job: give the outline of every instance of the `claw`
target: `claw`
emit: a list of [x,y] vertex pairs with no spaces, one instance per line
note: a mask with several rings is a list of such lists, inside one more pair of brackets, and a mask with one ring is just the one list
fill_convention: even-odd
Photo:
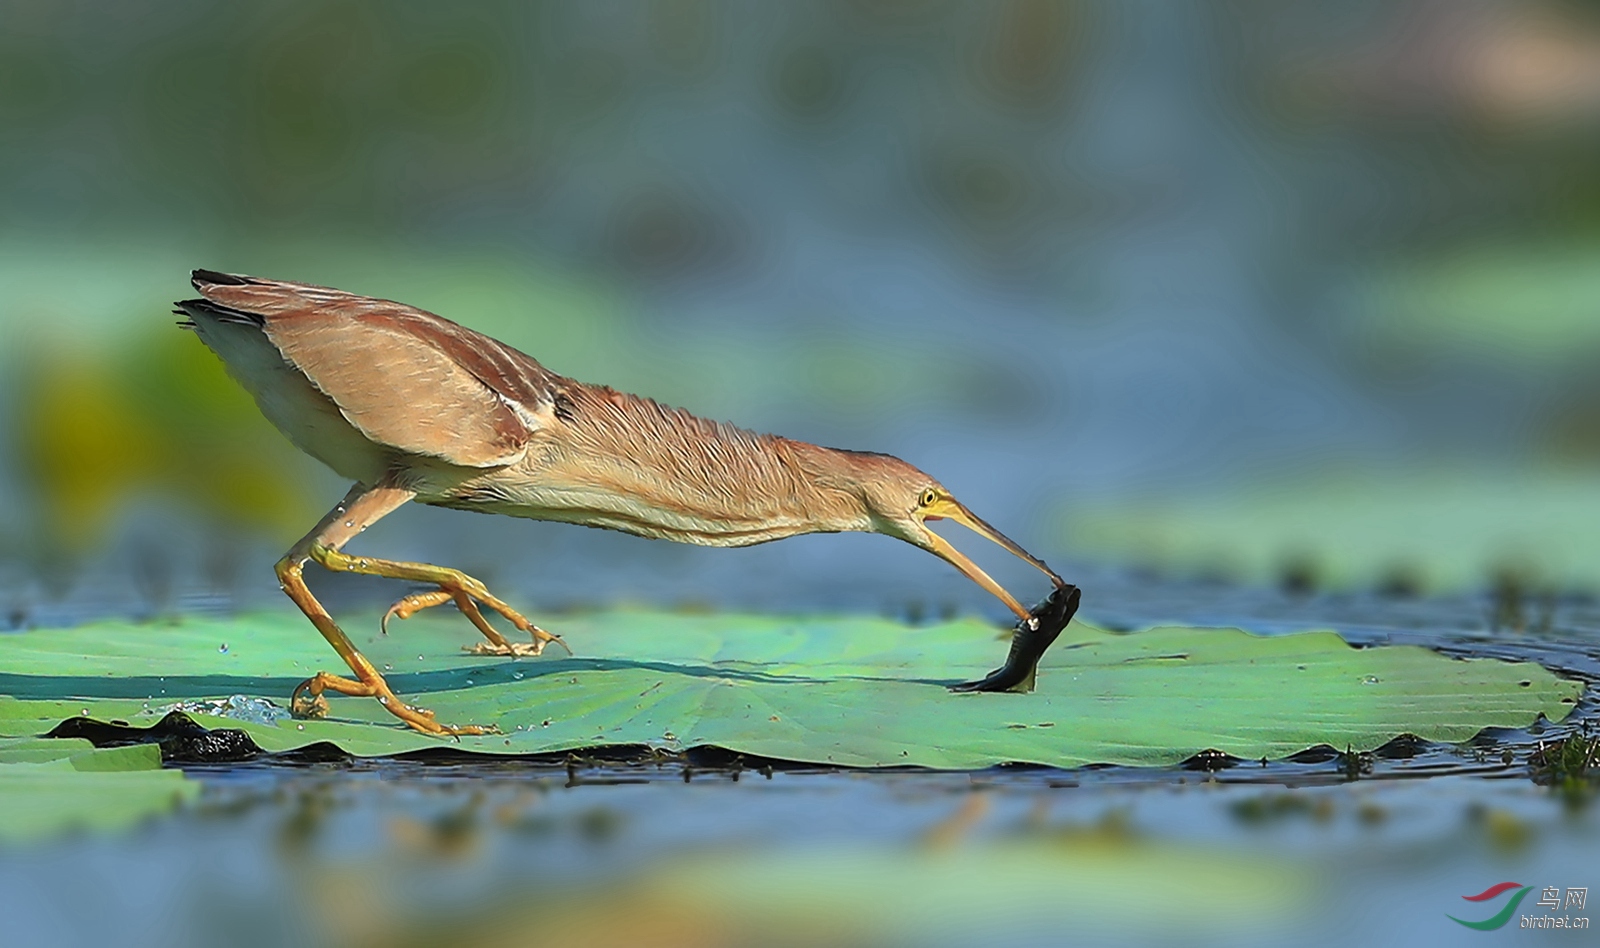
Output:
[[[321,719],[326,717],[329,711],[329,706],[325,697],[321,694],[307,694],[297,688],[291,700],[291,716],[300,719]],[[306,687],[303,683],[301,688]]]
[[[527,618],[488,592],[481,582],[467,577],[457,588],[443,584],[435,590],[407,595],[391,605],[380,621],[380,631],[387,636],[389,622],[392,618],[407,619],[424,609],[454,601],[460,611],[489,641],[463,649],[473,654],[520,657],[541,655],[545,645],[553,642],[560,645],[570,657],[572,649],[560,638],[531,623]],[[490,625],[479,608],[477,600],[494,610],[520,630],[529,633],[535,641],[530,645],[511,643]]]
[[451,593],[442,589],[433,591],[413,594],[404,597],[394,603],[385,614],[380,622],[381,634],[388,635],[387,627],[391,618],[397,617],[402,620],[408,619],[419,611],[450,601],[453,597]]
[[[470,646],[463,646],[462,650],[470,654],[509,657],[532,657],[541,655],[546,641],[537,641],[533,643],[515,643],[507,642],[503,646],[485,642],[480,642]],[[562,646],[566,648],[565,643],[561,642]],[[560,642],[559,638],[552,640]],[[571,654],[570,647],[567,654]]]
[[539,627],[531,624],[524,619],[520,622],[514,622],[521,630],[530,634],[534,640],[532,651],[526,654],[540,655],[546,645],[553,643],[561,646],[569,656],[574,655],[571,649],[561,637],[548,632]]
[[323,693],[328,690],[345,695],[377,697],[381,704],[409,727],[426,734],[452,736],[497,734],[502,733],[496,725],[444,725],[437,722],[432,711],[405,704],[395,696],[381,676],[368,667],[359,681],[320,672],[298,685],[290,698],[292,713],[298,717],[324,717],[328,712],[328,704]]

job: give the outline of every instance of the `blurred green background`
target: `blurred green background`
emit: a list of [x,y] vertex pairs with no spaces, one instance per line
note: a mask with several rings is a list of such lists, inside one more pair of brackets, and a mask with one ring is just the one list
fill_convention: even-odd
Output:
[[[90,3],[7,0],[0,10],[0,622],[21,625],[275,601],[268,563],[342,493],[342,485],[287,445],[168,311],[195,266],[322,283],[417,304],[512,342],[560,372],[639,391],[717,418],[835,445],[895,452],[933,472],[989,520],[1082,575],[1130,567],[1189,577],[1417,592],[1476,588],[1514,572],[1530,588],[1583,591],[1600,584],[1600,299],[1600,12],[1593,3],[1342,4],[1227,2],[1179,7],[1101,2],[876,0],[789,5],[707,3]],[[913,551],[870,538],[811,538],[740,553],[683,549],[576,529],[407,510],[372,532],[373,550],[461,565],[552,605],[619,600],[785,607],[998,611]]]

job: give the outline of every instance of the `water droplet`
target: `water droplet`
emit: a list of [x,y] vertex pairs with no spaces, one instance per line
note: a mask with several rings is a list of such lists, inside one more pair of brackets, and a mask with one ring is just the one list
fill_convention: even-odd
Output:
[[378,699],[381,704],[387,706],[389,702],[388,696],[379,696]]
[[81,711],[81,716],[87,717],[90,713],[88,708],[82,708]]
[[474,680],[469,678],[465,680],[465,684],[469,685],[469,686],[474,684]]
[[524,673],[518,671],[513,673],[512,677],[516,680],[521,680],[525,677]]
[[224,642],[219,645],[218,651],[223,654],[227,654],[229,650],[228,644]]
[[417,660],[422,661],[424,658],[424,656],[420,654],[417,656]]
[[297,730],[303,731],[305,728],[303,724],[296,724]]
[[353,521],[351,520],[347,520],[343,523],[346,528],[350,528],[354,526]]
[[1381,680],[1376,676],[1368,675],[1361,680],[1363,684],[1377,684]]
[[390,663],[385,663],[383,667],[385,671],[390,671],[393,669],[393,665]]
[[547,727],[551,726],[552,720],[548,718],[541,723],[541,727]]

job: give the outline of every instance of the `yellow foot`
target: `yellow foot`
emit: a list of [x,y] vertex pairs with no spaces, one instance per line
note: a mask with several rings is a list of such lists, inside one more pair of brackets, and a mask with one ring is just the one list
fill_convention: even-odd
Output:
[[373,672],[371,682],[352,680],[321,671],[295,688],[291,698],[291,713],[297,718],[322,718],[328,713],[328,703],[323,693],[330,690],[340,694],[353,696],[376,697],[385,708],[412,728],[426,734],[441,736],[481,735],[501,733],[495,726],[464,725],[460,726],[445,725],[435,721],[433,711],[407,705],[394,695],[382,677]]
[[294,718],[305,719],[321,719],[326,717],[329,711],[329,706],[325,697],[321,694],[310,694],[307,689],[310,684],[309,680],[300,685],[293,694],[291,701],[291,714]]
[[[380,628],[386,635],[390,618],[407,619],[424,609],[454,601],[458,608],[489,641],[465,650],[474,654],[509,656],[536,656],[541,654],[545,645],[554,642],[571,654],[571,650],[561,638],[545,631],[490,593],[481,582],[463,574],[458,581],[441,582],[438,590],[409,595],[394,603],[381,619]],[[528,645],[511,643],[489,624],[476,603],[481,602],[504,617],[519,629],[529,633],[535,641]]]
[[[463,646],[462,651],[475,655],[515,657],[541,656],[545,642],[524,643],[516,643],[510,642],[500,645],[484,642],[480,642],[470,646]],[[558,638],[553,639],[565,648],[565,643]]]

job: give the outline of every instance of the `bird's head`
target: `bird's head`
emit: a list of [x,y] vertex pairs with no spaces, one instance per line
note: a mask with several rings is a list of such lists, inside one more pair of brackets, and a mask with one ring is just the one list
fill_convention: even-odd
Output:
[[869,517],[870,530],[907,541],[942,558],[1004,602],[1021,619],[1029,618],[1031,613],[991,577],[926,524],[931,521],[950,520],[978,533],[1044,572],[1058,588],[1067,584],[1046,565],[973,513],[936,480],[908,463],[888,455],[856,455],[852,460],[855,487]]

